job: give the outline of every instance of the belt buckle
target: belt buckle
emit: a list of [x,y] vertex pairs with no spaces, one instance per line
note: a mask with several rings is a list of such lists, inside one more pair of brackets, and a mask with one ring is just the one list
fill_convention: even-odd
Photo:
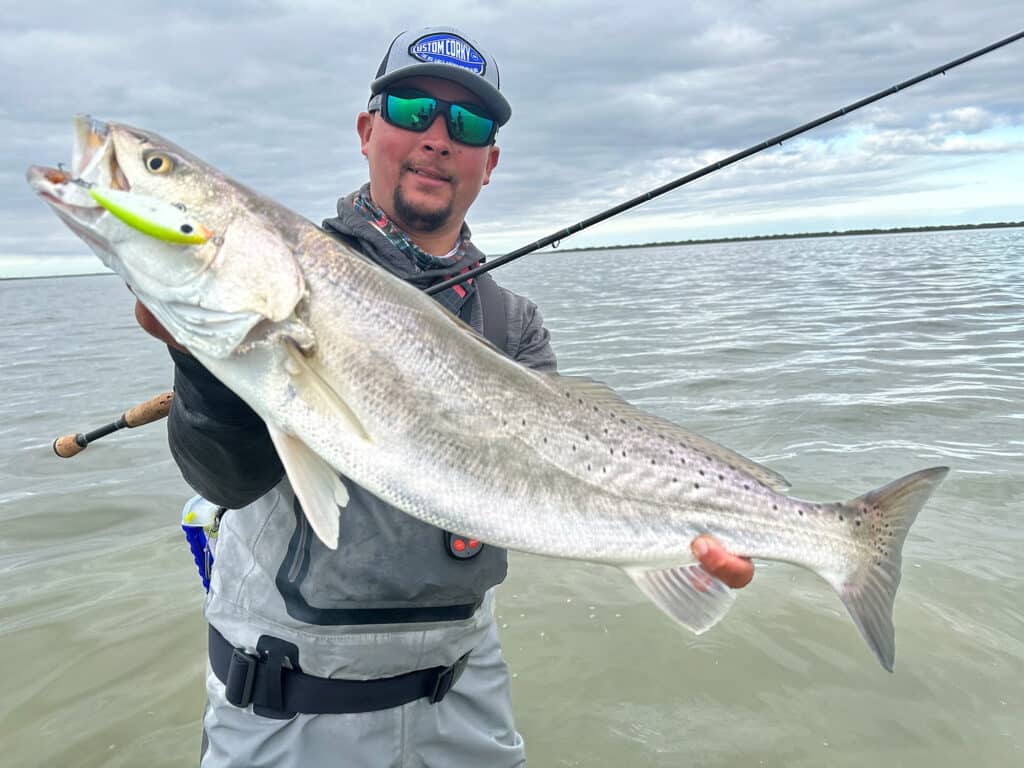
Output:
[[251,702],[258,657],[238,648],[234,648],[232,654],[225,683],[225,697],[228,702],[239,708],[247,708]]
[[433,691],[428,698],[430,704],[435,704],[441,701],[451,689],[460,677],[465,667],[468,660],[469,652],[458,659],[452,666],[444,668],[439,674],[436,682]]

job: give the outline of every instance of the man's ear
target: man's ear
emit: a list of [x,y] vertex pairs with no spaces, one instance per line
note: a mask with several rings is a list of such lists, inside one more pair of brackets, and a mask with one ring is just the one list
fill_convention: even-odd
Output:
[[491,173],[496,166],[498,162],[500,154],[500,148],[496,145],[492,145],[489,149],[489,154],[482,181],[482,185],[487,185],[489,182]]
[[373,125],[373,115],[367,112],[361,112],[357,117],[356,129],[361,141],[361,151],[364,156],[367,156],[368,150],[368,145],[372,131]]

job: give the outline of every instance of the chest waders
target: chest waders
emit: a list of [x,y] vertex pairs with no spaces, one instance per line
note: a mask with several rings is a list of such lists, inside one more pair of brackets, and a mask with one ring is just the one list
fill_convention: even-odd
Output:
[[[442,700],[459,678],[470,655],[466,653],[451,665],[416,670],[396,676],[361,680],[317,677],[300,671],[298,646],[269,635],[261,635],[255,648],[236,648],[211,625],[208,638],[209,659],[212,671],[225,687],[225,697],[234,707],[245,708],[252,704],[255,715],[276,719],[288,719],[297,714],[347,714],[391,709],[424,697],[433,705]],[[208,592],[217,530],[223,510],[196,496],[187,506],[183,514],[183,526],[205,587]],[[479,602],[438,608],[409,608],[399,609],[357,608],[346,611],[352,624],[381,624],[463,619],[472,615],[479,607]],[[507,350],[508,323],[503,293],[488,274],[476,280],[480,304],[483,336],[499,350]],[[440,530],[437,545],[455,560],[467,561],[476,557],[484,548],[483,543]],[[461,311],[462,319],[469,325],[473,302],[467,302]]]

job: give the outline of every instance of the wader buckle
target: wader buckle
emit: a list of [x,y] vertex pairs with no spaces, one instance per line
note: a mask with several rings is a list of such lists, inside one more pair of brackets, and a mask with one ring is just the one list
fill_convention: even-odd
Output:
[[456,661],[453,665],[442,670],[439,674],[433,690],[428,699],[431,704],[435,704],[441,701],[451,689],[460,677],[468,660],[469,654],[468,652]]
[[247,708],[251,702],[257,664],[259,659],[256,655],[248,653],[241,649],[235,648],[232,653],[225,684],[225,699],[238,708]]

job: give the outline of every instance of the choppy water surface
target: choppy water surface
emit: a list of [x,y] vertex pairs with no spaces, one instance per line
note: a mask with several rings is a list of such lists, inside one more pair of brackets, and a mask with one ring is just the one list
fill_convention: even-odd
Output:
[[[498,607],[520,726],[534,766],[995,766],[1024,762],[1024,382],[1024,230],[998,230],[536,255],[504,270],[503,282],[533,297],[544,312],[564,372],[601,379],[640,406],[708,435],[784,473],[798,497],[847,499],[912,470],[943,463],[954,468],[910,533],[896,608],[897,674],[882,672],[829,588],[806,571],[765,563],[724,622],[699,639],[674,626],[615,569],[515,555]],[[0,340],[0,663],[0,740],[7,765],[181,765],[197,760],[205,640],[199,581],[176,523],[188,491],[168,457],[162,425],[120,432],[71,460],[57,460],[48,447],[55,435],[99,427],[133,404],[170,387],[170,359],[134,326],[131,297],[115,277],[0,282],[5,328]]]

